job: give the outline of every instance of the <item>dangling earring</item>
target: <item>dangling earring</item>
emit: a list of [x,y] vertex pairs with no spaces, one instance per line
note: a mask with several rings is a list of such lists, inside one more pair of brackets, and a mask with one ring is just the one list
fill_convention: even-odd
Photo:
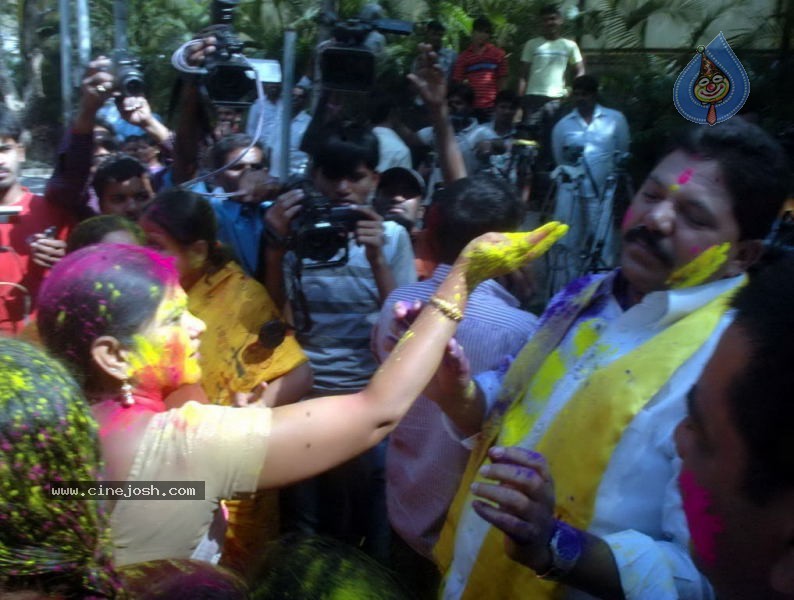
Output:
[[121,404],[125,407],[129,407],[135,404],[135,400],[132,393],[133,388],[129,382],[129,380],[125,378],[122,383],[120,388],[121,396]]

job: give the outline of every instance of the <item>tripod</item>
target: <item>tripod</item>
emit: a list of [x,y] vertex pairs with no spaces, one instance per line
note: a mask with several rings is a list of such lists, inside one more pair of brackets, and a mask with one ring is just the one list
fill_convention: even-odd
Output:
[[631,155],[627,152],[616,151],[614,155],[614,168],[607,177],[599,201],[599,207],[606,210],[607,214],[601,216],[598,221],[596,230],[589,235],[582,259],[582,270],[579,275],[610,270],[615,266],[610,263],[608,250],[605,246],[609,240],[611,231],[616,227],[615,214],[622,214],[634,195],[634,187],[631,178],[626,169],[626,165]]
[[[623,207],[633,196],[633,185],[625,167],[629,154],[616,151],[612,170],[608,175],[599,194],[595,197],[592,192],[598,188],[590,176],[586,159],[583,154],[577,155],[575,166],[559,165],[552,174],[553,181],[542,207],[541,222],[546,222],[552,218],[567,223],[572,227],[567,236],[546,254],[546,301],[569,282],[585,274],[609,270],[613,267],[612,237],[615,226],[616,203],[620,213]],[[591,182],[589,188],[585,181]]]

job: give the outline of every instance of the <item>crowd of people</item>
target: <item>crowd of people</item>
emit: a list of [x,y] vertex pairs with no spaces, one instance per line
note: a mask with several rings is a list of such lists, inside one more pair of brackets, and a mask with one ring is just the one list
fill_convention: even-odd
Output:
[[[523,45],[517,89],[510,89],[505,51],[491,43],[492,23],[474,18],[471,44],[458,52],[444,46],[444,24],[430,21],[406,79],[416,92],[407,108],[385,90],[372,90],[358,119],[346,119],[345,97],[304,76],[291,91],[289,138],[282,144],[282,92],[280,83],[264,80],[260,97],[248,110],[207,102],[196,76],[182,79],[176,125],[167,128],[143,96],[121,96],[108,58],[94,59],[83,77],[80,100],[43,196],[21,184],[22,130],[9,110],[0,110],[0,543],[0,598],[517,598],[737,599],[794,597],[794,404],[788,396],[794,377],[787,367],[794,352],[794,263],[780,218],[792,181],[787,155],[770,134],[741,118],[683,130],[663,149],[616,226],[604,188],[619,156],[630,149],[629,123],[620,112],[598,104],[598,85],[575,42],[562,37],[563,15],[551,4],[537,14],[541,35]],[[550,221],[531,231],[526,222],[533,168],[517,158],[531,145],[536,166],[566,174]],[[63,492],[104,482],[133,486],[202,483],[197,499],[87,498]],[[568,258],[569,280],[538,315],[526,309],[539,298],[533,266],[547,252]],[[581,250],[596,230],[605,231],[605,270],[581,276]],[[182,48],[181,63],[198,68],[218,48],[211,31]],[[126,125],[116,129],[105,116],[111,111]],[[401,116],[421,115],[414,128]]]

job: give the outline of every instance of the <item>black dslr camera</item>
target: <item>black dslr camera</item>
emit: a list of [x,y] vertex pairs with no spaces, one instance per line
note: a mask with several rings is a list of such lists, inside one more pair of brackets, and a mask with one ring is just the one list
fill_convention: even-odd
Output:
[[256,80],[253,68],[249,64],[242,52],[244,44],[235,33],[232,23],[235,10],[240,0],[213,0],[211,8],[212,25],[205,30],[217,37],[216,52],[207,58],[205,64],[206,73],[202,78],[202,85],[209,100],[216,105],[236,107],[246,107],[252,104],[256,97]]
[[307,259],[313,262],[303,263],[303,269],[313,269],[346,264],[348,259],[348,235],[355,230],[357,222],[366,217],[360,211],[348,206],[332,206],[331,201],[315,190],[308,181],[303,181],[300,185],[304,192],[303,207],[301,211],[291,222],[290,248],[301,261]]
[[114,78],[116,88],[124,97],[144,95],[144,78],[140,63],[136,57],[125,50],[114,50],[112,57],[112,71]]
[[378,19],[367,21],[357,18],[342,20],[337,19],[334,14],[327,14],[320,16],[319,23],[332,27],[334,43],[324,48],[320,54],[320,69],[322,85],[325,89],[342,91],[369,92],[374,86],[376,73],[374,53],[363,44],[371,31],[409,36],[413,31],[413,23],[396,19]]

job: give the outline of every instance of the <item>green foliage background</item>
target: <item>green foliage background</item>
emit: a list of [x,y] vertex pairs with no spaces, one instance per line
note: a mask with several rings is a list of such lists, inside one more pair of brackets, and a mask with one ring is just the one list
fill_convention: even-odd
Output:
[[[671,106],[672,84],[680,68],[687,62],[709,26],[724,12],[742,0],[725,0],[722,6],[710,0],[594,0],[578,3],[588,8],[566,24],[568,38],[586,36],[605,49],[621,49],[618,54],[586,53],[587,68],[601,78],[604,103],[626,112],[632,127],[633,145],[639,168],[650,159],[666,131],[683,122]],[[33,48],[39,48],[44,56],[42,67],[43,95],[28,98],[23,109],[24,120],[35,131],[42,131],[42,145],[53,144],[60,118],[60,85],[57,0],[0,0],[0,31],[3,36],[0,61],[21,90],[31,79],[29,56]],[[176,74],[169,63],[172,51],[209,23],[209,0],[128,0],[128,36],[131,50],[141,58],[149,88],[150,101],[158,112],[165,113]],[[546,0],[380,0],[388,16],[422,23],[434,17],[447,25],[446,43],[458,49],[466,46],[473,17],[486,15],[495,25],[495,42],[509,51],[512,87],[517,79],[522,42],[538,34],[537,10]],[[791,72],[791,40],[794,29],[794,0],[778,0],[775,18],[745,23],[746,28],[729,40],[751,74],[752,98],[761,100],[762,117],[774,131],[793,119],[790,99],[794,93]],[[293,27],[299,35],[297,73],[304,72],[319,31],[314,18],[320,10],[320,0],[243,0],[236,10],[235,28],[249,46],[249,56],[280,58],[284,28]],[[403,76],[413,59],[419,36],[397,37],[390,37],[380,76],[386,85],[398,90],[406,88]],[[684,40],[682,51],[651,54],[642,49],[647,27],[659,15],[689,26],[690,39]],[[93,55],[110,52],[113,45],[112,0],[93,0],[90,4]],[[353,17],[365,4],[364,0],[339,0],[339,15]],[[764,39],[774,51],[759,54],[744,50]],[[8,50],[9,33],[17,27],[18,47]]]

